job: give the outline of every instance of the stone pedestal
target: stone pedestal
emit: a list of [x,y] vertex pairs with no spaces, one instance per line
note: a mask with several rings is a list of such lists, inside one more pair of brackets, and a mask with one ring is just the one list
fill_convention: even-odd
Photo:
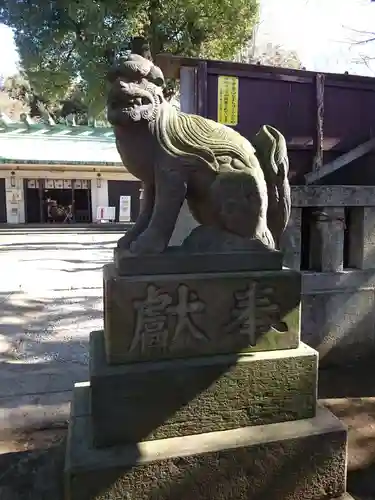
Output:
[[299,272],[287,270],[189,274],[149,275],[134,277],[120,276],[114,265],[110,264],[104,267],[104,309],[106,356],[109,363],[122,363],[134,360],[164,359],[179,357],[225,353],[250,352],[263,350],[298,348],[300,333],[300,308],[301,280]]
[[[105,330],[90,334],[90,382],[75,386],[69,433],[65,470],[66,500],[112,499],[123,498],[131,500],[208,500],[212,498],[226,500],[327,500],[331,498],[345,498],[347,430],[330,412],[317,406],[317,352],[300,342],[300,273],[281,269],[280,259],[266,271],[259,270],[259,259],[255,258],[248,271],[220,270],[213,272],[132,275],[129,264],[120,259],[104,269],[104,296]],[[164,264],[162,260],[145,261],[145,266],[157,269]],[[201,256],[190,255],[190,266],[202,266]],[[177,269],[180,264],[170,254],[171,266]],[[239,252],[237,258],[239,262],[247,257]]]
[[299,421],[244,427],[223,431],[197,434],[181,437],[169,438],[98,449],[93,446],[90,425],[89,387],[76,387],[74,393],[68,443],[65,476],[66,498],[70,500],[107,500],[111,499],[158,500],[225,500],[229,499],[238,500],[329,500],[334,498],[349,500],[349,496],[345,495],[346,447],[346,430],[339,420],[324,408],[318,408],[315,417]]
[[101,446],[151,439],[167,438],[204,432],[210,432],[252,425],[266,424],[314,417],[316,398],[317,352],[302,343],[297,349],[257,352],[252,355],[217,355],[178,359],[161,362],[147,362],[110,365],[106,362],[104,349],[103,332],[92,332],[90,346],[90,380],[93,438],[96,445]]

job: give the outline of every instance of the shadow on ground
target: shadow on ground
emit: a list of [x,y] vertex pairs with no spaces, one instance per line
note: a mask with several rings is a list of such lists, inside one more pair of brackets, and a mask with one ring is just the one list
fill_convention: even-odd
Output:
[[[101,290],[89,289],[78,292],[67,290],[58,291],[50,290],[51,296],[34,300],[24,293],[0,293],[0,367],[1,373],[0,396],[0,430],[16,427],[25,421],[25,425],[29,425],[32,419],[40,419],[44,422],[49,422],[60,418],[66,421],[73,384],[88,379],[88,331],[102,327],[102,303]],[[33,412],[29,412],[30,404],[34,408]],[[42,407],[48,407],[45,412]]]
[[[45,301],[33,300],[26,301],[22,304],[12,304],[10,293],[4,293],[0,298],[0,303],[3,325],[7,330],[11,348],[3,356],[0,370],[5,365],[12,365],[11,369],[18,379],[25,379],[25,384],[33,371],[41,381],[40,373],[45,373],[45,391],[61,390],[62,348],[61,338],[53,338],[57,325],[74,323],[76,325],[91,318],[100,319],[103,312],[96,308],[97,298],[83,295],[73,297],[64,312],[67,297],[60,299],[50,298],[56,307],[49,310],[48,318],[44,317]],[[319,396],[323,401],[349,428],[349,461],[348,490],[356,500],[375,500],[375,371],[372,363],[362,361],[349,366],[324,368],[320,371],[319,382]],[[15,452],[0,454],[0,500],[63,500],[63,471],[65,450],[66,424],[57,429],[39,429],[39,435],[48,436],[42,439],[33,439],[34,433],[9,436],[9,440],[13,442]],[[86,371],[86,362],[84,357],[87,353],[87,328],[86,334],[76,340],[72,338],[68,340],[65,356],[70,365],[84,366]],[[60,352],[60,359],[51,357],[43,362],[30,363],[31,360],[40,358],[41,353]],[[26,337],[21,336],[19,325],[14,325],[8,318],[17,317],[28,333]],[[187,485],[183,481],[171,486],[171,490],[180,498],[179,488]],[[189,472],[198,481],[204,471],[198,468]],[[73,369],[71,384],[79,379]],[[10,394],[14,394],[15,388],[9,383]],[[74,364],[74,353],[80,353],[77,357]],[[24,388],[20,387],[20,392],[24,393]],[[3,410],[7,403],[3,400]],[[84,375],[81,380],[88,379]],[[158,498],[150,495],[150,499]]]
[[1,500],[63,500],[63,473],[65,450],[65,437],[60,435],[50,437],[49,447],[44,448],[32,449],[22,452],[8,453],[0,455],[0,496]]
[[[33,300],[21,292],[0,292],[0,366],[1,374],[0,397],[1,430],[0,445],[0,500],[62,500],[62,474],[65,451],[65,440],[71,390],[75,382],[88,379],[88,328],[92,322],[96,327],[102,325],[101,290],[89,289],[76,296],[68,290],[51,290],[51,296]],[[37,423],[27,417],[26,422],[30,429],[19,432],[14,430],[18,418],[23,422],[31,404],[35,408],[41,405],[41,412],[36,412]],[[56,414],[55,408],[63,405],[67,407],[62,415]]]
[[[44,452],[37,450],[33,452],[27,451],[17,455],[3,456],[0,465],[0,484],[3,489],[1,499],[8,498],[23,500],[51,499],[58,500],[62,494],[58,489],[61,484],[62,460],[64,444],[60,443],[50,447]],[[5,354],[4,364],[11,365],[14,358],[13,370],[23,370],[28,361],[39,355],[39,343],[44,343],[40,349],[44,353],[49,351],[52,343],[52,348],[61,354],[62,347],[54,344],[62,341],[60,333],[60,338],[55,339],[52,331],[50,336],[43,330],[45,322],[42,317],[44,313],[44,305],[36,301],[28,301],[14,304],[5,293],[2,304],[3,314],[3,321],[13,345],[15,353],[8,350]],[[66,307],[66,296],[60,304],[57,299],[52,298],[55,309],[55,316],[49,317],[47,323],[56,329],[56,325],[66,320],[68,326],[72,321],[72,316],[79,325],[81,315],[85,317],[97,314],[101,316],[101,312],[94,308],[90,301],[90,297],[79,297],[75,296],[71,299],[75,302]],[[155,493],[155,498],[174,498],[177,489],[184,487],[184,499],[189,491],[185,481],[195,481],[195,485],[202,481],[202,475],[206,474],[204,466],[187,472],[182,482],[174,484],[173,497],[166,492]],[[200,384],[188,388],[189,400],[198,396],[194,391],[201,392],[229,369],[228,363],[219,363],[215,370],[210,371],[210,375],[200,381]],[[52,358],[42,363],[38,361],[35,365],[42,365],[42,369],[47,376],[44,391],[61,390],[60,386],[56,385],[51,386],[52,373],[56,366],[56,361]],[[186,401],[180,398],[176,401],[167,402],[162,409],[164,413],[162,420],[167,421]],[[12,320],[18,317],[27,327],[28,333],[32,338],[29,346],[27,338],[19,337],[19,326],[12,330]],[[230,363],[234,365],[237,360],[237,355],[233,355],[230,359]],[[77,341],[70,338],[66,344],[71,347]],[[244,335],[243,344],[239,349],[247,347],[247,339]],[[61,371],[55,379],[54,384],[58,384],[61,378]],[[226,466],[223,462],[220,467],[222,475],[226,470]],[[13,436],[21,446],[22,441],[21,437]],[[104,489],[102,484],[95,490],[101,493]],[[108,498],[104,493],[96,498]],[[138,446],[134,445],[135,453],[139,453]],[[294,302],[287,306],[294,310]],[[13,394],[15,389],[8,383]],[[117,476],[121,476],[121,471],[116,471]],[[30,375],[28,366],[25,371]],[[218,477],[216,469],[214,479]],[[7,317],[11,320],[7,325]],[[87,335],[87,327],[83,331]],[[52,314],[50,307],[48,315]],[[25,393],[24,387],[20,393]],[[20,341],[24,348],[19,346]],[[38,374],[38,380],[42,379]],[[70,356],[70,366],[72,360]]]
[[[18,388],[9,383],[9,396],[18,391],[22,394],[30,376],[34,373],[44,382],[43,391],[63,391],[67,382],[71,389],[74,382],[88,378],[79,374],[86,373],[87,363],[87,321],[101,319],[102,313],[96,306],[98,298],[86,295],[40,300],[26,300],[20,304],[13,304],[10,293],[0,294],[1,333],[6,330],[8,346],[0,359],[0,369],[5,367],[22,382]],[[360,363],[352,366],[326,368],[320,371],[319,396],[330,409],[349,426],[349,463],[348,490],[358,500],[375,500],[375,371],[370,363]],[[32,442],[31,436],[26,434],[10,436],[17,452],[0,454],[0,500],[63,500],[62,481],[66,431],[66,426],[61,429],[39,429],[43,435],[48,434],[47,440]],[[64,332],[68,332],[72,323],[75,329],[75,337],[63,338]],[[109,242],[95,242],[87,246],[101,248],[105,245],[112,246]],[[69,366],[71,377],[62,377],[62,369]],[[86,324],[83,332],[77,335],[77,329],[82,322]],[[199,477],[203,470],[190,471]],[[80,261],[74,260],[68,262],[77,265]],[[13,250],[19,248],[16,244],[10,246]],[[98,261],[90,264],[100,267]],[[46,304],[51,306],[47,315]],[[2,409],[7,408],[4,399]]]
[[[372,386],[375,395],[375,371],[369,366],[361,365],[346,371],[338,369],[321,370],[320,379],[319,394],[325,404],[341,419],[349,426],[349,459],[348,490],[356,500],[375,500],[375,398],[359,397],[361,387],[365,387],[365,393],[369,394]],[[24,434],[16,437],[19,447],[32,448],[25,451],[0,455],[0,500],[63,500],[63,471],[66,429],[60,429],[53,431],[44,431],[39,434],[49,433],[40,443],[40,436],[30,443],[31,435]],[[358,394],[353,398],[343,397],[346,388],[349,394]],[[197,474],[197,479],[201,474],[200,469],[191,471],[193,475]],[[171,492],[183,486],[183,482],[171,488]]]
[[[30,298],[26,293],[18,292],[0,292],[0,330],[2,345],[0,353],[0,363],[7,363],[10,369],[12,362],[14,369],[21,369],[19,365],[27,364],[28,369],[34,364],[58,361],[68,362],[67,361],[88,363],[83,359],[87,357],[88,341],[87,328],[90,322],[95,322],[100,326],[102,321],[101,290],[91,289],[80,295],[75,292],[68,290],[59,291],[49,290],[50,297]],[[79,345],[80,350],[75,349]]]
[[334,367],[321,369],[319,375],[319,396],[324,404],[341,420],[347,425],[349,432],[348,480],[347,484],[348,490],[356,500],[375,500],[375,371],[373,367],[373,362],[361,360],[348,366]]

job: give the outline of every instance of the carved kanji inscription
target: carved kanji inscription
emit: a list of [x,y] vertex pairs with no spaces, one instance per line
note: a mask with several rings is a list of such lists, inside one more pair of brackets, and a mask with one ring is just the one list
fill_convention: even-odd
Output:
[[160,289],[151,283],[147,287],[145,300],[134,300],[134,308],[136,313],[135,328],[134,334],[129,351],[132,352],[136,349],[140,349],[142,353],[151,348],[157,348],[163,350],[173,349],[177,343],[189,344],[192,341],[209,341],[208,337],[197,325],[194,320],[195,315],[203,313],[206,308],[205,303],[201,300],[195,292],[190,290],[185,284],[180,284],[177,288],[176,293],[172,295]]
[[253,282],[244,289],[234,292],[234,306],[231,312],[232,320],[225,327],[225,333],[233,335],[238,334],[247,336],[249,344],[249,346],[255,346],[258,338],[261,333],[272,330],[280,333],[284,333],[288,332],[288,325],[280,319],[280,309],[276,302],[275,295],[275,290],[271,287],[265,287]]

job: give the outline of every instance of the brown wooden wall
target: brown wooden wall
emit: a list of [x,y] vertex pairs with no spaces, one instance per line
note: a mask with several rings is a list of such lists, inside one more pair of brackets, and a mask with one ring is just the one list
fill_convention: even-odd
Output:
[[[198,114],[217,120],[218,82],[218,75],[237,76],[239,79],[239,123],[235,128],[250,140],[263,124],[268,124],[277,128],[283,133],[287,140],[291,166],[290,171],[290,179],[293,184],[305,184],[304,175],[312,170],[317,146],[317,73],[313,72],[227,62],[173,57],[163,54],[158,57],[157,61],[169,78],[177,75],[181,67],[195,67],[197,76],[197,92]],[[371,138],[375,135],[375,78],[341,74],[324,74],[323,164],[327,163],[337,157]],[[369,154],[350,165],[323,179],[325,184],[375,184],[375,154]]]
[[[239,123],[236,128],[249,139],[254,135],[263,124],[269,124],[277,128],[283,133],[287,140],[291,166],[290,179],[293,184],[304,183],[304,174],[311,171],[316,151],[314,141],[317,123],[316,116],[316,74],[304,71],[291,73],[286,70],[268,73],[250,65],[247,71],[239,70],[233,71],[233,76],[239,76]],[[375,79],[362,77],[350,77],[346,75],[327,75],[325,77],[324,91],[323,154],[324,163],[328,162],[369,139],[375,135]],[[375,155],[371,154],[361,159],[346,168],[324,179],[324,183],[339,184],[345,183],[358,184],[375,183]],[[217,120],[217,75],[226,73],[226,69],[214,64],[207,63],[207,116]]]

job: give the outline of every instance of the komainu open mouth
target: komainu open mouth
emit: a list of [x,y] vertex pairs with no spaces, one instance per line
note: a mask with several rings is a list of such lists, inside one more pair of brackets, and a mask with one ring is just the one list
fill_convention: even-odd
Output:
[[149,122],[154,120],[157,114],[159,108],[163,101],[162,90],[153,83],[144,78],[140,80],[133,80],[128,76],[120,75],[112,82],[107,101],[108,105],[108,119],[112,125],[127,125],[131,122],[136,122],[145,121]]

